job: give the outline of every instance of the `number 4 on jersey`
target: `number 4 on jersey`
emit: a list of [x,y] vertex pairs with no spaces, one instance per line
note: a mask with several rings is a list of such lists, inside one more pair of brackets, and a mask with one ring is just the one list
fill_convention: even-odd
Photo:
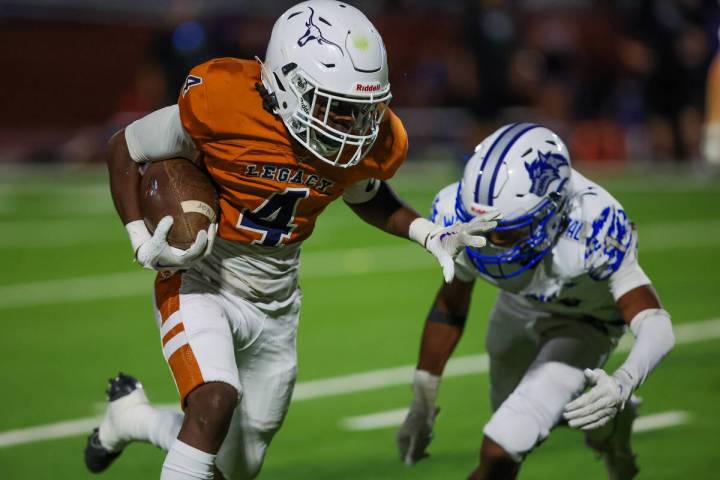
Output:
[[238,222],[238,228],[247,229],[262,234],[262,239],[254,240],[252,244],[259,244],[267,246],[279,246],[291,236],[292,232],[297,226],[293,222],[299,201],[309,196],[309,189],[300,189],[290,188],[281,193],[274,193],[253,211],[244,210]]

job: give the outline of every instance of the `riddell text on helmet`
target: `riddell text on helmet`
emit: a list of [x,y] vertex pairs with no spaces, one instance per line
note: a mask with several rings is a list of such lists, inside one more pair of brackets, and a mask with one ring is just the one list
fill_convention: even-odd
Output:
[[380,83],[366,84],[357,83],[356,86],[355,90],[359,92],[374,92],[378,91],[382,88]]

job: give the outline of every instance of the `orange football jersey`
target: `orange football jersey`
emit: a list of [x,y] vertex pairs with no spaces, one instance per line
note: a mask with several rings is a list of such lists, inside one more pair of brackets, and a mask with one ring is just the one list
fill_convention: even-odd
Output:
[[312,232],[318,215],[350,185],[367,178],[389,179],[394,174],[407,155],[407,136],[401,121],[389,110],[385,113],[377,140],[366,157],[357,165],[347,168],[334,167],[321,161],[291,139],[281,119],[264,109],[262,99],[255,85],[260,81],[260,64],[256,61],[221,57],[195,67],[187,78],[178,100],[182,124],[202,153],[207,171],[218,186],[221,211],[219,234],[222,238],[247,244],[254,243],[269,246],[280,246],[305,240]]

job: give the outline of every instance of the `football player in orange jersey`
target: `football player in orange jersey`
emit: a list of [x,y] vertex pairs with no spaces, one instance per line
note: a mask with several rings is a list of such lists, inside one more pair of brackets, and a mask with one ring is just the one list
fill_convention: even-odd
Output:
[[[386,183],[406,157],[407,139],[402,122],[386,107],[391,99],[385,49],[379,34],[362,12],[339,1],[311,0],[292,7],[279,18],[272,31],[265,62],[227,58],[212,60],[191,70],[175,105],[158,110],[135,122],[111,138],[108,159],[112,196],[129,235],[138,264],[160,271],[155,288],[155,310],[164,354],[178,389],[184,415],[151,407],[139,382],[123,373],[110,382],[108,409],[100,427],[90,435],[85,452],[86,466],[95,473],[106,469],[130,441],[148,441],[168,451],[160,479],[254,478],[259,473],[267,447],[287,412],[296,374],[296,336],[301,294],[297,284],[301,243],[311,234],[317,217],[331,201],[341,197],[359,217],[376,227],[420,243],[441,262],[447,282],[453,278],[454,258],[465,245],[481,247],[486,240],[479,234],[495,227],[495,212],[479,215],[473,222],[443,228],[432,224],[398,199]],[[205,168],[218,187],[221,212],[219,224],[199,233],[195,243],[186,251],[174,249],[165,241],[173,219],[166,216],[151,235],[145,226],[137,202],[142,163],[180,156],[196,161]]]

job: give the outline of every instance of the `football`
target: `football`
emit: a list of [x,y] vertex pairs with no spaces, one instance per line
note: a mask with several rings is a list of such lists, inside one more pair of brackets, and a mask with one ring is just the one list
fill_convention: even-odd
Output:
[[183,158],[174,158],[150,163],[144,172],[140,186],[140,209],[147,227],[152,234],[161,219],[169,214],[175,219],[167,239],[170,245],[183,250],[189,248],[195,240],[200,230],[206,230],[218,217],[218,196],[214,186],[207,174],[191,161]]

